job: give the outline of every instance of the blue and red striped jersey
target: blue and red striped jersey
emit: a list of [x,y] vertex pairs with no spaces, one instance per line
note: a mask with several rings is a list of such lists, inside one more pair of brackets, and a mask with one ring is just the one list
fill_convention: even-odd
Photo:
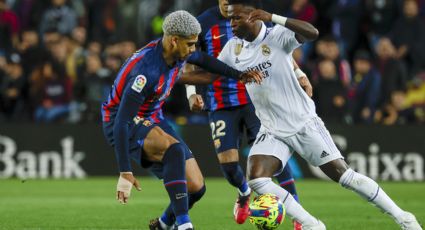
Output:
[[[222,16],[218,6],[209,9],[197,17],[197,18],[201,25],[202,31],[199,37],[199,44],[203,52],[207,52],[210,56],[217,57],[228,40],[234,36],[231,30],[230,21]],[[247,104],[251,102],[245,87],[241,82],[231,79],[223,77],[218,77],[212,84],[205,87],[198,87],[202,89],[202,94],[206,106],[206,110],[213,111],[220,109]]]
[[[161,108],[177,80],[179,71],[185,62],[179,62],[173,67],[169,69],[162,56],[162,45],[159,39],[150,43],[131,56],[122,66],[112,87],[107,101],[102,104],[102,113],[103,121],[107,122],[114,119],[119,107],[124,93],[131,95],[136,99],[142,100],[138,111],[137,116],[144,119],[149,119],[152,123],[157,123],[164,118]],[[136,96],[141,93],[143,97]],[[157,68],[150,68],[155,65]]]

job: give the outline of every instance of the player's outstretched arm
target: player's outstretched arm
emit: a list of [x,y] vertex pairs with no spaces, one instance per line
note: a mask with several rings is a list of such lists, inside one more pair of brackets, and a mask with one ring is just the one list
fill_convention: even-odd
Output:
[[217,79],[218,75],[213,74],[199,68],[196,68],[196,66],[191,64],[186,64],[183,69],[183,71],[178,82],[180,83],[192,85],[205,85],[212,84],[215,79]]
[[319,35],[319,31],[315,27],[309,23],[304,21],[285,17],[270,13],[260,9],[256,9],[250,13],[248,20],[252,22],[257,20],[261,20],[265,22],[273,22],[289,29],[296,33],[296,39],[301,43],[311,41],[317,39]]
[[262,83],[263,77],[259,71],[242,72],[235,69],[222,62],[216,58],[212,57],[205,53],[200,51],[195,51],[187,60],[187,62],[198,66],[206,70],[211,73],[218,74],[223,77],[230,78],[237,80],[240,80],[245,83],[254,82],[258,84]]

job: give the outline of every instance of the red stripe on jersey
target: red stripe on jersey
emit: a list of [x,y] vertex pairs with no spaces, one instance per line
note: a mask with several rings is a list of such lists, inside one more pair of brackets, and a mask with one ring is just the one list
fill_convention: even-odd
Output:
[[137,62],[141,60],[144,56],[145,55],[141,55],[141,56],[136,58],[133,60],[126,66],[124,71],[123,74],[122,74],[117,86],[116,92],[113,98],[111,98],[111,99],[107,105],[103,107],[105,111],[104,118],[103,120],[105,121],[109,121],[110,119],[110,108],[119,104],[121,95],[124,87],[127,76]]
[[[221,48],[220,34],[219,25],[218,24],[212,27],[211,28],[212,41],[213,49],[213,55],[214,57],[218,57],[220,50],[221,52],[222,46]],[[223,90],[221,87],[221,78],[219,78],[213,82],[214,94],[214,98],[216,99],[217,103],[217,109],[219,109],[224,108],[223,97]]]
[[214,57],[218,57],[219,54],[222,49],[220,38],[220,33],[219,26],[218,24],[212,27],[211,28],[212,41],[213,49],[213,53]]
[[245,85],[239,81],[237,83],[237,95],[240,105],[243,105],[248,103],[247,95]]
[[145,101],[139,108],[138,116],[140,117],[144,117],[145,114],[149,109],[151,105],[154,101],[153,100],[154,97],[158,95],[158,96],[161,95],[164,87],[165,75],[164,77],[164,74],[160,76],[160,77],[154,93],[153,97],[146,98]]

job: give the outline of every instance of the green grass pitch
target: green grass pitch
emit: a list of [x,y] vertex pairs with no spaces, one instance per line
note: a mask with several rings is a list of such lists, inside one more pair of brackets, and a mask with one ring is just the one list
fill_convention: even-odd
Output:
[[[0,180],[0,229],[21,229],[30,230],[53,229],[75,229],[79,230],[102,229],[147,229],[147,224],[150,219],[159,215],[168,203],[168,198],[160,181],[149,178],[140,178],[143,191],[137,193],[134,189],[129,204],[121,206],[115,199],[115,188],[117,178],[92,178],[85,180],[29,180],[25,182],[16,179],[8,180]],[[342,188],[337,184],[329,182],[312,180],[297,181],[297,186],[301,201],[305,208],[324,222],[328,229],[360,229],[364,230],[389,229],[399,229],[397,225],[388,217],[353,193]],[[197,230],[255,229],[249,222],[239,226],[233,221],[232,214],[233,203],[236,197],[236,191],[222,179],[206,179],[207,192],[203,199],[192,209],[190,215]],[[425,183],[387,183],[380,183],[387,192],[401,207],[414,213],[421,222],[425,222]],[[285,219],[285,223],[278,229],[292,229],[289,219]]]

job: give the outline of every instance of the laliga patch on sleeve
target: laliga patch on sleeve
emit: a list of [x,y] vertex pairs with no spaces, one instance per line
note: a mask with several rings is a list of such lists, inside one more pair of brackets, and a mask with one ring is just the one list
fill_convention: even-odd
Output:
[[133,90],[139,93],[141,92],[146,84],[147,81],[145,76],[143,75],[138,75],[135,79],[135,80],[131,87]]

